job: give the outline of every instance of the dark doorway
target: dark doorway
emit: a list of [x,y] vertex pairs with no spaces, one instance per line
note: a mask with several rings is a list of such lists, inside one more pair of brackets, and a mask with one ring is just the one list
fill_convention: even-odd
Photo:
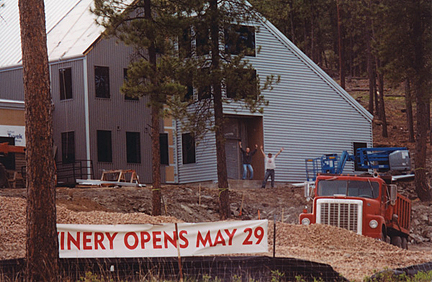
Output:
[[[229,179],[241,179],[242,173],[242,156],[238,144],[241,140],[243,148],[250,147],[253,151],[256,143],[259,147],[263,141],[262,117],[240,117],[228,116],[225,121],[225,134],[226,144],[225,142],[227,165],[227,173]],[[252,165],[254,169],[254,179],[261,179],[264,171],[263,159],[259,150],[259,148],[252,159]]]

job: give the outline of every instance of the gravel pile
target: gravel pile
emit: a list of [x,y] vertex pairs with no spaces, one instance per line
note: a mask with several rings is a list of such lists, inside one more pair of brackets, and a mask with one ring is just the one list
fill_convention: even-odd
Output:
[[[346,230],[324,225],[303,226],[278,222],[277,226],[276,247],[276,256],[283,257],[291,257],[329,264],[342,275],[351,281],[362,281],[364,277],[371,275],[375,272],[387,268],[392,269],[432,261],[432,251],[414,251],[404,250],[382,242],[363,236],[358,235]],[[21,198],[7,197],[0,197],[0,259],[20,258],[25,256],[25,212],[26,200]],[[176,218],[163,216],[155,217],[140,213],[114,213],[98,211],[86,212],[76,212],[68,210],[63,205],[57,205],[57,223],[80,224],[141,224],[145,223],[156,224],[166,222],[182,222]],[[273,236],[273,223],[269,222],[269,243],[270,249],[267,255],[272,256]]]

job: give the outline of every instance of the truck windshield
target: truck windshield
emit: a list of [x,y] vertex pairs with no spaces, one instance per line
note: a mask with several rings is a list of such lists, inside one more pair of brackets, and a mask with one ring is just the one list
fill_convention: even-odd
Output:
[[330,180],[323,180],[319,181],[318,186],[318,192],[317,190],[319,196],[332,196],[339,195],[355,197],[370,198],[377,198],[379,195],[379,183],[371,181],[347,180]]

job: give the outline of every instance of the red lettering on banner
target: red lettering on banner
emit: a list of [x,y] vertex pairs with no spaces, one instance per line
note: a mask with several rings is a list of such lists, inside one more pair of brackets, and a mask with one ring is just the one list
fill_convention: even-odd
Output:
[[233,229],[232,233],[229,232],[229,229],[225,229],[225,233],[227,234],[229,238],[229,242],[228,245],[230,246],[232,245],[232,241],[235,234],[237,230],[238,229]]
[[110,248],[112,251],[113,247],[113,242],[118,233],[117,232],[112,234],[108,232],[105,232],[105,234],[107,237],[110,243]]
[[187,248],[189,245],[189,243],[187,239],[184,235],[185,234],[187,234],[187,231],[184,230],[179,232],[179,237],[181,241],[182,239],[184,243],[182,244],[180,244],[180,248]]
[[200,243],[200,241],[204,248],[209,242],[209,247],[213,247],[210,235],[210,231],[208,231],[204,240],[203,238],[200,231],[198,231],[197,238],[196,247],[198,248]]
[[156,236],[159,236],[163,233],[160,231],[154,231],[153,233],[152,231],[153,239],[153,248],[156,249],[162,249],[162,245],[158,245],[157,243],[162,241],[162,239]]
[[80,249],[80,232],[78,232],[76,233],[77,239],[73,238],[71,234],[68,232],[67,240],[67,244],[68,250],[71,250],[71,243],[72,243],[76,246],[79,251]]
[[176,243],[177,239],[176,233],[177,232],[173,231],[173,237],[170,237],[169,234],[164,231],[164,248],[168,248],[168,241],[175,247],[177,247],[177,241]]
[[220,230],[218,230],[215,240],[214,244],[212,245],[215,246],[219,244],[222,244],[224,246],[226,245],[225,241]]
[[104,245],[103,246],[104,234],[101,232],[95,232],[94,237],[95,238],[94,241],[95,248],[96,250],[100,248],[99,247],[100,245],[101,249],[105,250],[106,249]]
[[[64,232],[61,232],[60,235],[60,240],[59,238],[60,244],[60,249],[63,250],[65,249],[64,240],[65,240],[64,237]],[[59,232],[56,233],[59,235]]]
[[91,250],[92,248],[92,246],[90,245],[87,244],[90,243],[91,243],[91,239],[89,238],[92,234],[92,232],[83,232],[83,250]]
[[141,239],[141,249],[145,249],[145,243],[149,242],[151,239],[151,237],[149,233],[147,232],[142,232],[140,233]]
[[244,233],[248,233],[248,234],[243,243],[243,245],[252,245],[253,243],[250,239],[252,235],[252,229],[250,228],[246,228],[244,231]]
[[[139,242],[137,234],[134,232],[128,232],[127,234],[126,232],[124,239],[124,243],[127,248],[131,250],[135,249],[138,245]],[[130,236],[132,236],[134,240],[134,242],[131,246],[128,241],[128,240]]]

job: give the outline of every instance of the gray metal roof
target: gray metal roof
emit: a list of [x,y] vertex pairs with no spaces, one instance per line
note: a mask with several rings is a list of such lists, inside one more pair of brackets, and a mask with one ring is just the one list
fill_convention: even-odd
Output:
[[[95,17],[89,10],[94,0],[45,0],[45,5],[47,36],[47,41],[49,60],[54,61],[73,57],[82,56],[84,52],[100,35],[103,30],[103,28],[95,23]],[[19,18],[18,0],[6,0],[3,8],[0,8],[0,68],[7,68],[13,66],[21,65],[21,46]]]

